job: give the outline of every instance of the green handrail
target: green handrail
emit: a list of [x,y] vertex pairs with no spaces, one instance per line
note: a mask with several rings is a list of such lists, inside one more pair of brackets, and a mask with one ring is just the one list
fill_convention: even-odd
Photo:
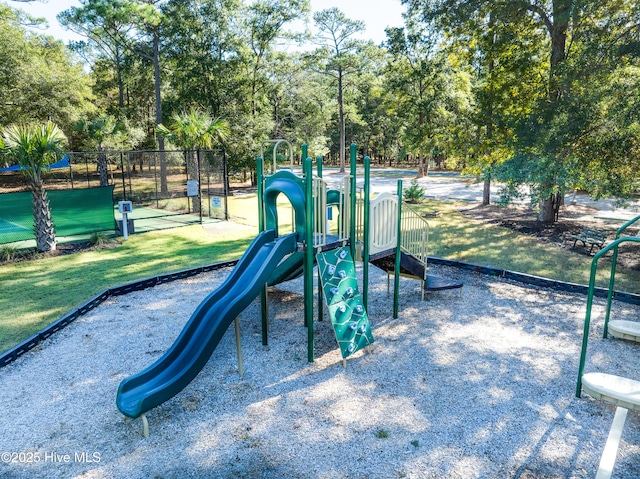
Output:
[[[617,244],[613,250],[611,271],[610,274],[609,287],[603,333],[603,337],[606,338],[608,333],[608,325],[610,317],[610,313],[612,304],[612,298],[615,285],[615,275],[617,267],[618,249]],[[640,220],[640,215],[624,223],[616,232],[615,240],[619,239],[621,234],[630,226]]]
[[640,215],[628,221],[619,228],[618,229],[616,233],[615,239],[619,238],[621,233],[629,227],[635,223],[640,220]]
[[351,202],[349,206],[350,210],[349,219],[350,246],[352,258],[356,259],[356,243],[357,239],[356,230],[356,144],[352,143],[350,146],[350,196]]
[[[584,324],[582,345],[578,375],[576,394],[577,397],[581,397],[582,383],[582,378],[584,371],[588,339],[595,286],[597,267],[597,263],[599,259],[611,250],[617,250],[619,244],[626,242],[640,243],[640,237],[622,237],[617,239],[595,254],[592,261],[587,301],[586,315]],[[614,284],[615,266],[615,261],[613,261],[610,282],[610,289],[608,293],[608,305],[612,297],[613,293],[612,285]],[[605,327],[605,338],[606,336],[606,325]]]

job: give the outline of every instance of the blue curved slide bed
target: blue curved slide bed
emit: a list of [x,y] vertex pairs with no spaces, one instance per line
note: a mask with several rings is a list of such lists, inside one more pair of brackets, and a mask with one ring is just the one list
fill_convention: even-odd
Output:
[[207,362],[231,323],[253,300],[272,277],[280,262],[287,256],[295,252],[297,248],[296,233],[277,238],[274,229],[259,233],[223,284],[202,301],[189,320],[179,336],[167,352],[152,365],[140,372],[123,380],[119,386],[116,402],[118,409],[125,415],[132,418],[137,418],[149,410],[163,403],[179,393],[195,378]]

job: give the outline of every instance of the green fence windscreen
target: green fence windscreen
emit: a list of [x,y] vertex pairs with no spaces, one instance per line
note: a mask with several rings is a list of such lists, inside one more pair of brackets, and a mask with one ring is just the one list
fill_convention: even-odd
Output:
[[[67,236],[91,233],[97,231],[114,230],[113,192],[114,186],[96,188],[67,190],[53,190],[47,192],[50,203],[52,219],[58,236]],[[19,192],[0,195],[0,244],[32,239],[34,238],[33,225],[32,192]]]

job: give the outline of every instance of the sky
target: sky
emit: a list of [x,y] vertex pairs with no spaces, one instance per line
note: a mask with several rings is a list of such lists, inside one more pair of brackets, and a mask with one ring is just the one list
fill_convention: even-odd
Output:
[[[364,20],[367,30],[361,35],[361,39],[371,39],[377,44],[381,43],[386,37],[384,31],[386,27],[402,26],[403,22],[401,16],[404,9],[399,0],[378,0],[375,4],[370,0],[311,0],[313,12],[333,7],[337,7],[344,12],[347,17],[354,20]],[[79,40],[83,38],[63,28],[56,21],[56,14],[73,6],[80,6],[80,0],[42,0],[29,3],[21,3],[13,1],[7,2],[14,8],[20,8],[35,16],[46,18],[50,27],[43,32],[66,42],[70,40]]]

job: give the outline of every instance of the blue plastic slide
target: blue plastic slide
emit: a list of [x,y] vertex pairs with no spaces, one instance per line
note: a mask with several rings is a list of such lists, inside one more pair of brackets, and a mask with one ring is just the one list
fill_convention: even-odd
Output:
[[296,234],[292,234],[276,239],[274,229],[259,233],[229,276],[222,285],[202,301],[171,348],[153,364],[144,370],[122,381],[118,390],[116,402],[118,408],[124,415],[135,418],[175,396],[187,386],[203,368],[231,323],[253,300],[269,280],[277,266],[283,258],[295,251],[297,247]]

